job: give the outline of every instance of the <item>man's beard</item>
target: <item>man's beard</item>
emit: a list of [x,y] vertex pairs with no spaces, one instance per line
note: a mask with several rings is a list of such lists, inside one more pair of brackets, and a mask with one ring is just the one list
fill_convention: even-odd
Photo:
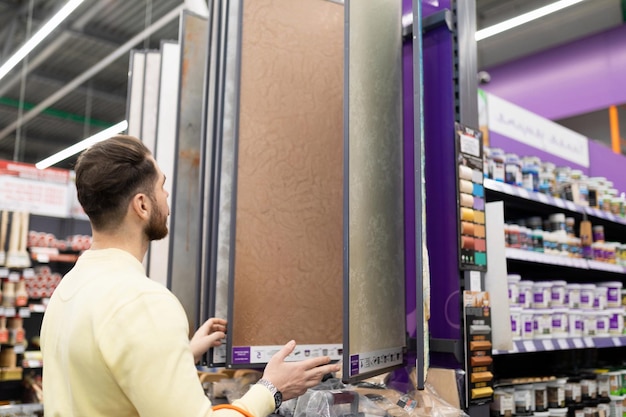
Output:
[[155,208],[150,218],[149,222],[144,231],[145,234],[149,241],[160,240],[167,236],[168,232],[167,221],[167,216],[164,216],[162,212],[158,207],[155,201],[153,205]]

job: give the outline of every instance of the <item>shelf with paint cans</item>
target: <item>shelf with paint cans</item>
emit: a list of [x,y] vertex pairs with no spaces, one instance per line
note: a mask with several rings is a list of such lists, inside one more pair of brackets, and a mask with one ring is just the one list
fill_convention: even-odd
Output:
[[626,346],[626,335],[621,335],[617,336],[587,337],[568,337],[539,339],[517,340],[513,340],[513,346],[511,350],[493,350],[492,355],[502,355],[524,353],[544,352],[566,350],[576,349],[607,348],[617,348]]
[[512,248],[506,248],[506,259],[511,260],[570,268],[595,271],[610,272],[618,274],[626,274],[626,266],[596,261],[587,259],[562,256],[558,256],[527,250]]
[[564,211],[576,214],[580,217],[584,215],[602,223],[607,222],[617,227],[622,226],[626,228],[626,218],[611,212],[577,204],[571,201],[549,195],[544,193],[531,191],[521,187],[485,178],[483,184],[486,192],[494,192],[500,195],[498,199],[508,199],[509,202],[516,200],[522,204],[528,209],[532,208],[529,204],[537,204],[536,208],[542,206],[542,210],[557,211]]

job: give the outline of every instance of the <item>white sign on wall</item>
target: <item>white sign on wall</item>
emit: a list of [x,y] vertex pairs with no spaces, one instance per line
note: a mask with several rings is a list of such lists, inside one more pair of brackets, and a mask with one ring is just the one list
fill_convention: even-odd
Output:
[[564,159],[585,167],[589,167],[589,156],[588,139],[584,136],[507,101],[487,93],[488,130]]
[[52,183],[33,180],[10,176],[0,176],[0,205],[3,210],[16,211],[26,211],[36,215],[56,217],[68,217],[68,184]]

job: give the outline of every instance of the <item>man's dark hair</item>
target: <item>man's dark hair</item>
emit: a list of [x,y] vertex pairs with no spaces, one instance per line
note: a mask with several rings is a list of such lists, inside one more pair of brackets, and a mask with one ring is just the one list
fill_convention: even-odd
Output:
[[154,186],[159,174],[154,163],[149,157],[152,153],[138,138],[124,135],[118,135],[93,145],[80,155],[75,166],[77,195],[79,201],[89,218],[93,228],[97,230],[111,230],[119,224],[125,215],[131,198],[139,192],[144,193],[152,198]]

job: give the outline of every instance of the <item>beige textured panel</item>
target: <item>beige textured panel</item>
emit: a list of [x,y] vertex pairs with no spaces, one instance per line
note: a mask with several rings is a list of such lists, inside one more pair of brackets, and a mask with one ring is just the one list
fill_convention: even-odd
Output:
[[233,319],[231,327],[233,346],[281,345],[291,339],[303,344],[342,343],[342,263],[343,69],[343,6],[323,0],[255,0],[244,2],[243,25],[239,146],[238,150]]
[[401,3],[393,0],[350,1],[349,86],[349,332],[349,354],[371,352],[405,345],[404,270],[404,229],[403,206],[401,38]]

